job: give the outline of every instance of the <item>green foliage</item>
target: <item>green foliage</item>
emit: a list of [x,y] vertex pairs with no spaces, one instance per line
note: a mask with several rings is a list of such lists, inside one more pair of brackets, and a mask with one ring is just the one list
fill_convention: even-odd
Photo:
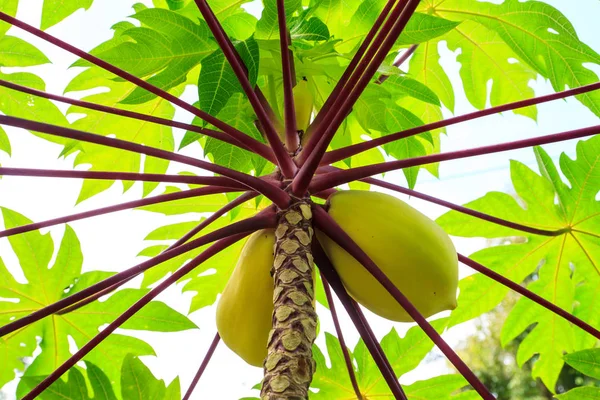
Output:
[[[599,181],[589,178],[599,174],[600,137],[596,136],[577,144],[577,157],[574,161],[564,154],[560,158],[560,168],[569,181],[569,186],[562,181],[553,162],[541,148],[535,148],[541,175],[537,174],[519,162],[511,161],[511,176],[518,200],[505,193],[491,192],[465,206],[512,221],[549,230],[565,230],[561,235],[548,237],[526,234],[452,211],[439,218],[437,222],[449,233],[455,236],[497,238],[525,235],[526,243],[501,245],[478,251],[470,257],[519,284],[535,271],[539,279],[528,285],[529,289],[594,326],[600,326],[599,303],[586,300],[600,289],[599,257],[600,248],[597,238],[600,231],[599,216],[600,202],[594,198],[600,189]],[[549,389],[553,389],[563,364],[563,352],[571,352],[593,346],[595,339],[562,319],[523,297],[516,304],[503,326],[501,338],[504,346],[532,325],[536,324],[520,345],[516,360],[521,365],[535,355],[540,355],[532,369],[533,377],[540,377]],[[460,281],[459,307],[452,314],[449,325],[456,325],[491,310],[506,296],[508,290],[478,273]]]
[[[332,150],[443,119],[443,110],[454,112],[457,93],[463,93],[477,110],[534,96],[530,81],[540,76],[549,80],[556,91],[596,82],[599,78],[588,66],[600,64],[600,55],[580,40],[573,25],[557,9],[540,1],[506,0],[500,4],[466,0],[423,0],[376,75],[388,75],[384,83],[371,82],[335,135]],[[500,241],[518,236],[517,241],[480,250],[471,257],[518,283],[535,276],[527,287],[594,326],[600,327],[600,270],[599,169],[600,139],[596,137],[579,143],[575,160],[563,154],[557,167],[541,147],[535,149],[539,174],[519,162],[511,161],[511,176],[517,197],[493,191],[466,206],[509,220],[562,233],[553,237],[531,235],[452,212],[437,220],[453,236],[484,237]],[[193,0],[153,0],[154,9],[136,3],[133,15],[115,15],[114,36],[92,49],[91,53],[179,97],[187,86],[197,87],[196,106],[263,143],[254,111]],[[306,79],[319,111],[387,0],[287,0],[285,6],[297,79]],[[201,252],[206,246],[145,272],[141,289],[126,289],[72,312],[45,319],[15,333],[0,343],[5,368],[0,368],[0,386],[14,378],[13,370],[24,370],[23,357],[31,357],[39,343],[40,352],[26,368],[18,388],[20,395],[43,379],[70,355],[69,336],[79,348],[159,281]],[[83,255],[75,232],[67,226],[57,253],[50,235],[33,232],[9,238],[27,283],[20,282],[0,260],[0,325],[29,313],[111,275],[102,271],[81,272]],[[260,156],[190,131],[177,144],[171,128],[69,106],[66,117],[53,102],[0,87],[0,113],[115,137],[171,151],[198,142],[205,157],[216,163],[242,172],[265,175],[275,168]],[[515,361],[555,392],[564,363],[599,380],[595,339],[524,298],[513,306],[498,336],[504,346],[518,348]],[[85,359],[86,368],[71,368],[67,381],[57,381],[41,398],[105,399],[124,398],[180,399],[178,379],[168,385],[156,379],[137,357],[154,354],[150,344],[130,336],[115,333]],[[208,0],[245,63],[251,84],[262,90],[279,118],[283,107],[279,36],[275,0],[266,0],[259,19],[244,9],[250,0]],[[64,90],[88,101],[171,120],[176,110],[164,100],[80,59],[72,66],[82,67]],[[204,219],[184,214],[214,212],[236,196],[220,194],[148,206],[143,210],[163,214],[177,221],[150,231],[139,257],[154,257]],[[57,156],[71,157],[74,166],[88,166],[91,171],[166,173],[168,161],[32,132],[63,147]],[[182,292],[193,292],[190,313],[214,304],[232,272],[243,242],[204,263],[182,281]],[[0,79],[45,91],[45,82],[32,72],[7,68],[40,66],[51,61],[28,41],[6,34],[10,26],[0,21]],[[477,273],[460,281],[459,307],[446,319],[434,321],[439,332],[477,317],[500,304],[509,291]],[[326,333],[326,350],[332,363],[325,363],[324,349],[314,348],[318,366],[312,399],[354,398],[337,338]],[[439,153],[442,128],[384,145],[335,164],[343,169],[385,161]],[[412,327],[402,339],[394,329],[381,341],[398,378],[417,367],[433,345],[419,329]],[[195,328],[193,322],[162,303],[152,302],[122,327],[133,330],[176,331]],[[446,375],[405,386],[409,399],[468,399],[477,397],[459,375]],[[392,397],[362,341],[351,352],[362,393],[370,397]],[[43,1],[40,28],[50,28],[76,11],[90,8],[92,0]],[[203,234],[248,217],[268,205],[265,200],[249,201],[211,225]],[[440,61],[440,46],[456,52],[461,86],[454,88]],[[84,180],[77,202],[83,201],[112,187],[113,181]],[[437,177],[439,164],[404,169],[407,186],[415,187],[422,168]],[[556,397],[562,399],[600,398],[597,387],[580,387]],[[587,107],[600,117],[600,91],[576,96]],[[2,209],[6,228],[30,222],[11,210]],[[393,65],[396,55],[417,43],[415,54],[399,68]],[[19,0],[0,0],[1,11],[15,16]],[[8,135],[0,127],[0,152],[12,154]],[[534,119],[538,116],[535,106],[514,112]],[[156,190],[158,183],[144,182],[143,197]],[[316,284],[317,300],[326,305],[322,285]],[[365,189],[369,186],[355,181],[349,187]],[[196,118],[191,123],[214,129]],[[164,193],[182,190],[167,186]],[[123,182],[124,191],[134,183]]]
[[[100,271],[82,272],[83,255],[75,232],[67,226],[57,253],[54,259],[54,243],[49,233],[43,235],[36,231],[10,237],[9,242],[16,256],[27,283],[18,283],[0,258],[0,324],[5,324],[50,304],[112,275],[112,273]],[[3,366],[0,370],[0,386],[13,379],[15,370],[23,370],[22,357],[30,357],[38,345],[37,337],[41,338],[39,345],[42,351],[25,370],[25,377],[48,375],[71,355],[69,337],[80,347],[98,333],[98,328],[114,320],[149,290],[125,289],[115,293],[102,302],[94,302],[66,314],[56,315],[27,326],[2,340],[0,350],[3,355]],[[119,371],[122,361],[128,353],[139,355],[154,355],[151,345],[139,339],[121,334],[113,334],[85,358],[103,371],[114,386],[118,389]],[[161,302],[153,301],[123,325],[123,329],[169,332],[191,329],[197,327],[190,320]],[[31,223],[27,218],[10,209],[2,208],[4,227],[9,228]]]
[[[555,90],[564,90],[566,86],[576,87],[595,82],[599,79],[584,63],[600,63],[600,55],[580,41],[571,23],[557,10],[549,5],[539,1],[522,2],[517,0],[507,0],[499,5],[486,2],[476,2],[465,0],[448,0],[434,6],[434,1],[429,0],[422,6],[430,12],[441,17],[463,22],[446,37],[450,48],[462,48],[462,54],[459,60],[463,66],[461,73],[466,94],[474,106],[482,109],[486,96],[485,83],[492,78],[491,104],[496,105],[531,96],[531,89],[527,87],[528,80],[534,78],[537,73],[549,79]],[[597,115],[600,115],[600,94],[596,91],[577,97]],[[533,110],[521,110],[526,115],[535,117]],[[510,63],[510,59],[516,59],[517,63]]]
[[[313,380],[312,386],[319,391],[311,394],[310,399],[357,399],[356,395],[352,388],[338,338],[325,331],[326,347],[330,362],[330,368],[326,362],[322,350],[316,346],[312,347],[317,366],[316,373]],[[382,338],[381,345],[393,368],[395,373],[398,378],[417,367],[426,354],[433,348],[433,344],[420,328],[412,327],[402,339],[394,328]],[[468,384],[461,375],[443,375],[437,377],[402,386],[409,399],[473,399],[478,398],[475,392],[462,390]],[[356,346],[350,353],[359,388],[364,398],[392,398],[392,394],[389,389],[361,338]],[[447,323],[446,319],[433,321],[434,326],[439,332],[443,331]]]
[[[600,379],[600,349],[588,349],[569,354],[564,357],[566,363],[581,372],[595,379]],[[591,399],[600,399],[600,388],[597,384],[596,387],[578,387],[566,393],[556,396],[556,398],[560,400]]]
[[[181,398],[179,378],[174,379],[167,387],[165,382],[156,378],[140,359],[129,354],[123,360],[121,371],[121,399],[175,400]],[[85,361],[87,375],[94,397],[89,397],[89,391],[83,373],[77,369],[69,370],[67,383],[59,379],[38,397],[42,400],[59,400],[63,399],[76,400],[117,400],[115,393],[110,381],[103,371],[92,363]],[[23,377],[23,386],[30,390],[43,380],[44,376]]]
[[600,379],[600,349],[588,349],[584,350],[565,355],[564,359],[569,365],[587,375],[596,379]]
[[44,4],[42,10],[42,14],[41,29],[46,29],[58,23],[76,11],[83,8],[87,10],[92,4],[93,0],[66,0],[58,2],[51,0],[44,0]]
[[[203,60],[202,67],[198,82],[199,104],[200,109],[212,115],[217,115],[225,106],[234,93],[242,92],[242,88],[234,72],[222,51],[219,48]],[[241,58],[247,70],[250,83],[255,86],[258,72],[259,54],[258,43],[252,38],[234,45]]]

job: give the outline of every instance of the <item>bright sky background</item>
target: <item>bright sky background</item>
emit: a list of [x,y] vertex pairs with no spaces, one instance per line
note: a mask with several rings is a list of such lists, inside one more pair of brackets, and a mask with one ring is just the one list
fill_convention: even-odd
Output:
[[[170,217],[139,211],[117,213],[71,223],[82,243],[85,270],[96,269],[118,271],[138,263],[137,253],[147,245],[142,240],[152,229],[170,223],[193,220],[197,215]],[[574,99],[541,105],[537,123],[527,118],[507,113],[449,127],[447,137],[442,137],[442,150],[448,151],[538,136],[598,124],[598,118]],[[0,180],[0,206],[11,208],[37,221],[140,198],[142,184],[137,184],[123,195],[121,183],[114,184],[111,189],[74,207],[81,181],[5,177]],[[441,180],[422,172],[417,186],[417,190],[460,204],[477,198],[492,190],[511,191],[508,159],[516,159],[536,169],[532,150],[526,149],[477,158],[446,162],[440,168]],[[208,307],[190,315],[201,329],[171,334],[128,332],[147,340],[156,350],[158,357],[142,357],[156,375],[169,382],[179,374],[185,392],[215,332],[214,307]],[[221,343],[192,398],[230,400],[258,394],[249,389],[261,379],[262,370],[247,365]],[[110,26],[132,14],[133,0],[104,0],[95,2],[87,13],[80,10],[48,32],[80,48],[88,50],[111,37]],[[0,164],[7,167],[72,169],[73,157],[59,160],[60,147],[37,138],[23,130],[7,128],[13,149],[12,158],[0,152]],[[50,58],[52,64],[26,69],[41,76],[46,82],[48,92],[62,94],[67,84],[77,73],[77,69],[66,69],[77,58],[13,27],[8,33],[23,38],[34,44]],[[560,9],[574,25],[583,41],[600,53],[597,17],[600,13],[600,3],[596,0],[546,0]],[[436,360],[403,377],[401,383],[409,383],[448,371],[442,357],[428,357]],[[42,0],[21,0],[17,18],[39,27]],[[181,295],[179,287],[173,287],[158,298],[185,314],[191,294]],[[25,281],[7,239],[0,239],[0,256],[19,281]],[[384,336],[393,325],[402,333],[412,325],[388,322],[369,313],[369,317],[378,337]],[[443,48],[442,63],[450,75],[455,88],[460,87],[456,55]],[[409,203],[434,219],[445,212],[444,208],[411,198]],[[460,240],[454,241],[458,251],[469,254],[485,245],[484,239]],[[575,141],[546,146],[546,150],[556,159],[563,150],[573,157]],[[471,330],[467,323],[445,333],[444,338],[455,344]],[[353,348],[359,337],[342,311],[342,323],[347,340]],[[456,116],[473,111],[459,88],[457,93]],[[537,95],[552,93],[550,85],[541,78],[531,83]],[[334,332],[330,317],[323,309],[319,309],[322,331]],[[385,179],[400,184],[405,183],[402,173],[389,173]],[[62,236],[64,226],[50,229],[56,245]],[[178,109],[174,119],[188,123],[192,116]],[[186,148],[184,153],[195,156],[201,155],[200,147],[196,144]],[[12,400],[15,382],[7,384],[2,393]],[[183,97],[188,101],[194,102],[195,89],[189,88]],[[176,173],[182,168],[174,163],[168,173]],[[175,130],[177,142],[182,139],[183,132]],[[256,5],[249,5],[253,12],[260,10]],[[324,345],[322,333],[316,343]],[[465,269],[461,269],[462,276],[470,272]],[[436,349],[433,355],[442,355]]]

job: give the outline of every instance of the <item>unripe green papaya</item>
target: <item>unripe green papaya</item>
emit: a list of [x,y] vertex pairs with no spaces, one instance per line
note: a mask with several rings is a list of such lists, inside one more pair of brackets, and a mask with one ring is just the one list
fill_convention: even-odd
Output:
[[[328,213],[363,250],[393,283],[426,318],[439,312],[456,308],[456,299],[458,279],[458,264],[456,251],[450,238],[437,224],[418,211],[396,197],[377,192],[348,190],[336,192],[328,199]],[[388,319],[403,322],[412,322],[413,320],[376,279],[358,262],[349,254],[321,232],[317,232],[317,236],[350,295],[363,306],[378,315]]]
[[217,329],[224,343],[233,351],[248,363],[254,366],[261,367],[267,354],[267,342],[272,323],[273,303],[273,279],[270,274],[273,263],[275,238],[274,231],[270,229],[256,232],[249,237],[242,250],[236,266],[217,304],[216,317]]

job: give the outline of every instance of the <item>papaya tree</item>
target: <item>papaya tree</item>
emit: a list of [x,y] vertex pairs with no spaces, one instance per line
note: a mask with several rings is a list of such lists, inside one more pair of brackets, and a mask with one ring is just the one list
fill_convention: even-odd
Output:
[[[263,0],[258,13],[250,13],[247,0],[159,0],[135,4],[133,15],[116,16],[111,38],[90,49],[81,49],[47,31],[81,8],[91,8],[92,0],[43,1],[39,28],[16,17],[28,4],[14,0],[0,0],[0,131],[0,150],[10,156],[12,136],[29,130],[38,142],[49,141],[61,147],[58,156],[73,161],[70,169],[23,168],[1,165],[0,176],[84,180],[76,202],[85,202],[121,181],[125,191],[142,181],[143,198],[36,222],[10,208],[2,208],[4,228],[0,236],[7,239],[20,270],[17,275],[0,258],[0,386],[18,376],[17,397],[24,399],[190,398],[221,340],[247,363],[262,368],[261,399],[496,398],[442,337],[443,331],[495,309],[511,290],[521,295],[504,322],[500,338],[504,345],[519,337],[518,363],[532,362],[531,373],[553,393],[565,362],[589,377],[598,377],[598,345],[600,322],[600,125],[516,140],[452,151],[440,149],[446,127],[509,111],[535,120],[537,105],[574,96],[586,108],[600,117],[600,81],[591,66],[600,64],[600,55],[578,37],[575,27],[560,11],[545,2],[508,0],[498,3],[455,0]],[[162,241],[141,251],[144,261],[119,272],[82,270],[84,252],[72,222],[134,208],[171,216],[210,211],[208,217],[155,228],[147,239]],[[216,304],[216,333],[189,387],[182,393],[178,379],[166,385],[138,357],[154,354],[148,342],[116,329],[175,333],[197,327],[188,317],[155,298],[179,282],[192,297],[189,313]],[[444,162],[529,148],[536,156],[538,172],[515,160],[509,165],[516,196],[494,191],[463,206],[414,190],[422,172],[437,176]],[[78,98],[49,93],[42,79],[27,69],[50,61],[33,43],[45,41],[78,58],[71,66],[78,69],[63,92],[84,92]],[[404,386],[398,378],[415,368],[435,344],[458,372]],[[457,52],[461,86],[475,112],[444,118],[454,107],[456,89],[439,60],[441,46]],[[378,341],[362,308],[392,321],[417,323],[402,337],[394,330]],[[450,209],[435,222],[391,194],[380,193],[382,188]],[[318,335],[317,301],[330,310],[337,336],[326,334],[328,365],[323,350],[313,343]],[[494,238],[500,243],[467,256],[457,252],[449,236]],[[335,308],[334,292],[362,338],[352,352],[347,347]],[[578,139],[575,158],[562,154],[557,162],[540,146]],[[600,396],[600,389],[588,385],[557,396],[562,399]],[[555,92],[537,97],[528,83],[537,77],[548,80]],[[51,236],[39,230],[65,224],[58,251]],[[477,272],[458,282],[459,263]],[[385,174],[402,170],[405,185],[396,184]],[[193,168],[195,172],[167,173],[173,163]],[[173,128],[185,131],[176,149]],[[176,110],[191,115],[186,123],[176,117]],[[184,91],[192,87],[195,99],[188,101]],[[12,34],[26,31],[30,42]],[[504,245],[504,237],[521,238]]]

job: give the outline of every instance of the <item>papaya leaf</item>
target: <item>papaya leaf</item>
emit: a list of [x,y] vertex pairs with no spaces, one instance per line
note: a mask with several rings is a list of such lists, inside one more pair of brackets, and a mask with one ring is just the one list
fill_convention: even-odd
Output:
[[395,99],[399,101],[399,96],[408,96],[436,106],[442,106],[439,97],[430,89],[424,84],[412,78],[405,76],[391,76],[381,85],[390,92]]
[[[466,65],[465,75],[474,61],[481,62],[488,67],[484,77],[491,78],[500,86],[495,97],[492,87],[492,104],[514,101],[515,97],[531,93],[525,84],[532,76],[523,63],[549,80],[556,91],[561,91],[568,87],[574,88],[598,81],[598,76],[583,64],[587,63],[600,64],[600,55],[580,40],[573,26],[561,12],[546,3],[535,1],[522,2],[517,0],[507,0],[498,5],[487,2],[474,2],[466,0],[447,0],[429,10],[440,17],[461,21],[468,20],[473,23],[458,26],[456,31],[449,37],[449,47],[454,48],[459,38],[465,57],[461,57]],[[591,92],[576,97],[596,115],[600,115],[600,92]],[[484,83],[478,75],[478,88],[474,87],[474,82],[465,82],[468,97],[477,106],[481,104]],[[499,38],[514,52],[512,56],[504,50],[504,44],[494,45]],[[512,88],[513,93],[501,92],[501,87]],[[501,52],[493,55],[493,60],[486,54],[492,50]],[[533,116],[532,110],[522,110],[526,115]],[[478,28],[475,24],[485,27],[488,31]],[[519,62],[509,65],[512,58]],[[477,65],[477,70],[481,71],[481,65]]]
[[166,387],[164,381],[156,379],[148,368],[136,357],[129,353],[124,359],[121,371],[121,389],[123,399],[139,399],[160,400],[165,398]]
[[[465,93],[471,104],[478,109],[485,108],[489,96],[491,106],[497,106],[527,98],[534,97],[534,91],[529,85],[530,80],[534,80],[538,74],[531,67],[516,58],[512,49],[500,38],[499,34],[480,24],[470,21],[465,21],[446,36],[451,50],[461,49],[461,54],[457,56],[457,60],[462,66],[460,73]],[[525,107],[513,112],[535,119],[537,115],[536,107]],[[490,80],[492,81],[490,93],[488,93],[488,85]]]
[[600,379],[600,349],[596,348],[594,349],[587,349],[565,355],[564,358],[565,362],[577,370],[595,379]]
[[[0,259],[0,323],[3,325],[53,303],[67,295],[76,286],[79,291],[82,286],[77,283],[81,280],[91,285],[107,275],[96,272],[82,273],[83,256],[78,238],[72,228],[67,226],[53,264],[49,267],[54,251],[54,244],[50,234],[44,234],[34,231],[10,237],[9,242],[16,256],[27,283],[18,282]],[[92,303],[66,314],[52,316],[29,325],[4,338],[0,345],[4,364],[0,371],[0,385],[14,379],[14,370],[23,370],[22,357],[31,357],[38,344],[37,337],[41,338],[39,345],[42,351],[25,370],[25,376],[40,376],[50,374],[71,355],[69,337],[80,348],[98,333],[98,329],[104,324],[112,322],[148,290],[127,289],[117,292],[104,301]],[[119,370],[122,361],[127,354],[146,355],[154,354],[150,345],[140,339],[114,333],[84,358],[103,370],[117,391]],[[160,331],[165,332],[191,329],[196,327],[188,318],[160,302],[154,301],[148,305],[124,324],[123,329]],[[2,208],[5,229],[31,223],[27,218],[6,208]],[[92,273],[96,279],[89,279]]]
[[[104,135],[114,135],[118,138],[131,141],[166,150],[173,151],[175,146],[171,128],[150,123],[72,106],[67,112],[85,115],[74,122],[73,127],[81,130]],[[91,67],[73,78],[64,91],[68,92],[95,89],[100,87],[107,88],[103,92],[84,97],[85,100],[100,104],[124,109],[172,120],[174,114],[174,107],[159,97],[141,104],[125,105],[121,103],[137,89],[135,85],[115,79],[113,75],[96,67]],[[77,152],[74,164],[90,164],[92,170],[157,173],[165,173],[169,164],[167,160],[150,157],[142,158],[139,154],[71,140],[71,147],[62,154],[66,156],[72,152]],[[129,24],[118,23],[114,27],[114,37],[98,46],[91,52],[97,55],[105,53],[126,43],[129,39],[125,32],[130,32]],[[86,180],[83,184],[78,200],[80,202],[102,192],[113,185],[115,181]],[[143,182],[143,196],[149,195],[159,184],[152,182]],[[183,90],[185,82],[170,91],[178,96]],[[151,21],[154,14],[141,13],[145,21]],[[128,190],[134,182],[123,182],[124,189]],[[162,35],[156,31],[156,35]]]
[[[138,27],[133,26],[118,31],[119,40],[111,39],[112,46],[102,45],[91,52],[96,56],[139,77],[151,76],[147,81],[165,90],[169,90],[185,82],[190,71],[199,64],[202,59],[212,53],[216,47],[215,42],[209,39],[209,30],[205,22],[200,20],[198,24],[187,18],[175,12],[161,9],[142,9],[131,17],[141,22],[144,26]],[[156,98],[156,96],[141,88],[135,88],[128,96],[119,101],[124,104],[141,104]],[[89,66],[88,62],[80,59],[73,66]]]
[[34,46],[30,44],[22,39],[7,35],[0,38],[0,66],[9,67],[22,67],[38,65],[50,62],[44,54]]
[[[403,159],[422,156],[428,154],[424,142],[434,143],[430,132],[425,132],[421,134],[392,142],[385,145],[383,147],[387,154],[397,159]],[[385,120],[387,124],[387,128],[385,132],[396,132],[408,129],[417,126],[423,125],[423,123],[418,117],[407,110],[395,104],[392,103],[385,106]],[[407,180],[409,187],[412,188],[416,185],[418,174],[420,167],[413,167],[402,170]]]
[[[265,40],[278,39],[279,37],[277,14],[277,0],[264,0],[263,2],[264,8],[262,12],[261,17],[257,23],[255,37],[258,40]],[[288,25],[293,13],[300,9],[302,5],[302,0],[285,0],[285,8],[286,20],[288,20]]]
[[[154,7],[169,9],[194,21],[203,18],[194,0],[153,0]],[[241,7],[246,3],[253,1],[251,0],[208,0],[209,5],[219,20],[222,21],[234,15],[238,15],[246,14],[245,9]]]
[[[214,257],[201,264],[193,272],[182,278],[180,282],[187,281],[183,287],[184,292],[195,291],[190,307],[191,312],[213,304],[216,300],[218,294],[222,292],[234,268],[243,245],[243,241],[235,244],[220,253],[218,257]],[[156,243],[146,248],[138,255],[146,257],[153,257],[164,251],[167,245],[158,243],[167,241],[171,242],[180,238],[201,222],[204,218],[171,224],[157,228],[147,235],[146,240]],[[193,212],[203,212],[216,211],[228,202],[227,197],[222,194],[217,195],[188,199],[182,201],[192,201],[186,204],[170,204],[178,202],[165,203],[159,207],[154,206],[144,207],[145,210],[172,215]],[[196,256],[211,245],[205,245],[193,251],[189,252],[157,266],[145,272],[142,286],[148,287],[183,265],[187,261]],[[194,237],[195,238],[256,214],[257,208],[254,201],[249,201],[238,207],[236,215],[233,219],[228,215],[219,218]],[[267,204],[261,203],[258,208],[264,208]]]
[[86,10],[89,9],[92,4],[93,0],[66,0],[58,2],[51,0],[45,0],[43,5],[42,12],[41,29],[45,30],[54,25],[60,22],[78,10],[82,8]]
[[[311,387],[318,389],[318,393],[311,393],[311,399],[357,399],[356,395],[352,388],[338,338],[325,331],[326,348],[330,361],[330,367],[326,363],[322,350],[317,345],[313,346],[313,353],[318,366]],[[425,356],[433,347],[433,343],[419,327],[412,327],[402,339],[393,328],[381,341],[381,345],[398,378],[417,367]],[[393,397],[391,392],[361,338],[353,351],[349,350],[360,391],[364,398]],[[464,395],[469,392],[459,393],[461,389],[469,385],[461,375],[443,375],[403,387],[409,399],[454,399]],[[447,318],[433,321],[434,328],[439,331],[443,331],[447,323]]]
[[[9,15],[14,17],[16,15],[18,3],[18,0],[0,0],[0,10]],[[10,29],[11,25],[8,23],[0,20],[0,37],[4,36],[6,32]]]
[[[121,370],[121,390],[119,398],[124,400],[131,399],[172,400],[180,399],[180,384],[177,376],[168,387],[163,380],[156,378],[140,359],[129,354],[124,358]],[[89,396],[87,383],[82,372],[76,368],[70,368],[68,375],[68,380],[65,382],[59,379],[38,397],[42,400],[60,400],[64,399],[75,400],[117,400],[110,381],[103,371],[92,363],[85,361],[86,372],[94,397]],[[30,390],[43,380],[45,376],[34,376],[32,377],[24,377],[22,381],[23,389]]]
[[222,21],[222,25],[225,31],[229,36],[238,40],[244,41],[250,38],[254,33],[256,29],[257,18],[250,14],[244,13],[238,13],[226,18]]
[[[212,115],[217,115],[226,105],[229,100],[235,93],[242,92],[242,88],[230,64],[221,50],[217,49],[202,61],[202,67],[198,82],[199,103],[200,109]],[[259,50],[257,42],[251,37],[245,41],[236,43],[235,47],[248,71],[248,75],[251,85],[254,86],[256,82],[259,64]]]
[[6,133],[3,128],[0,127],[0,150],[1,150],[6,153],[10,156],[11,154],[11,147],[9,139]]
[[[39,395],[40,400],[59,400],[63,399],[78,400],[116,400],[117,398],[114,393],[112,386],[108,378],[101,369],[96,366],[91,362],[85,361],[87,374],[93,393],[93,397],[89,396],[85,378],[80,370],[76,368],[71,368],[68,373],[68,378],[66,382],[59,379]],[[29,391],[43,381],[44,376],[27,376],[22,378],[21,384],[24,390]]]
[[[6,115],[18,117],[38,121],[42,121],[53,124],[63,126],[69,126],[69,122],[54,103],[46,99],[29,95],[0,86],[0,111]],[[7,81],[40,90],[45,90],[45,83],[36,75],[26,72],[19,72],[8,74],[0,73],[0,78]],[[66,144],[67,140],[49,135],[32,132],[33,134],[55,143],[62,144]]]
[[[163,89],[168,90],[184,82],[189,72],[216,47],[213,41],[209,39],[210,30],[202,20],[197,24],[179,14],[159,9],[146,9],[135,14],[131,17],[138,20],[145,26],[149,27],[170,39],[171,43],[170,48],[173,54],[172,59],[163,60],[166,65],[165,69],[148,79],[148,82]],[[156,96],[141,88],[137,88],[121,103],[130,104],[139,104],[154,99]]]
[[328,28],[318,17],[313,17],[307,20],[301,20],[300,22],[290,29],[290,34],[293,40],[319,41],[323,41],[329,39],[330,36]]
[[439,41],[432,40],[417,47],[410,60],[408,73],[410,77],[422,83],[434,92],[446,108],[453,112],[455,105],[455,98],[452,85],[448,76],[439,63],[440,56],[438,51]]
[[[233,145],[207,137],[203,148],[204,154],[210,157],[215,163],[244,172],[249,172],[254,169],[257,175],[262,174],[267,162],[264,158]],[[255,125],[255,116],[253,111],[243,95],[239,93],[231,97],[227,104],[217,116],[223,121],[261,142],[265,141]]]
[[560,400],[583,400],[581,399],[590,400],[596,400],[600,399],[600,388],[594,387],[579,387],[571,390],[563,394],[557,395],[554,397]]
[[[594,326],[600,327],[600,303],[592,300],[600,286],[600,245],[597,238],[600,232],[600,203],[596,198],[600,185],[593,177],[600,173],[600,135],[577,143],[577,158],[574,160],[563,154],[560,161],[561,170],[568,179],[569,187],[562,181],[555,166],[543,149],[535,148],[541,176],[517,161],[511,161],[511,175],[516,197],[503,193],[491,192],[466,206],[504,219],[547,230],[565,230],[562,234],[555,236],[540,236],[521,232],[451,211],[436,220],[448,233],[455,236],[496,238],[511,237],[524,237],[517,243],[486,248],[471,255],[473,259],[518,283],[534,273],[537,279],[528,285],[529,289]],[[563,354],[591,347],[596,342],[593,337],[527,299],[522,297],[511,311],[502,329],[501,340],[504,345],[521,334],[532,325],[536,324],[519,346],[517,360],[520,365],[536,354],[540,355],[532,369],[533,377],[540,377],[546,386],[552,390],[564,363]],[[492,309],[504,298],[508,290],[479,273],[460,280],[459,307],[451,313],[450,326],[466,321]]]

